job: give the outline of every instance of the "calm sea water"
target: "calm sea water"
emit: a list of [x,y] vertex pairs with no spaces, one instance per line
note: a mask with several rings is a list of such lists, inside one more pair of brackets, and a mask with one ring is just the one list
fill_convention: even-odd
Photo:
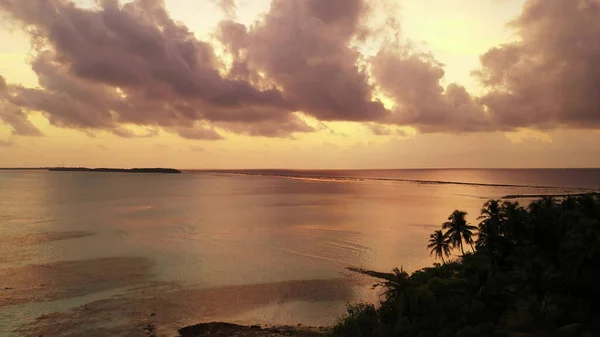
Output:
[[18,171],[0,171],[0,335],[54,335],[68,334],[103,335],[147,335],[149,326],[170,337],[176,328],[195,322],[221,320],[243,323],[324,325],[333,323],[343,313],[346,302],[374,300],[376,295],[369,289],[372,282],[346,271],[345,267],[354,266],[385,271],[400,265],[410,272],[433,263],[426,249],[428,237],[455,208],[468,211],[470,221],[475,222],[480,208],[487,199],[512,194],[550,194],[571,193],[600,188],[600,170],[492,170],[254,171],[257,175],[245,175],[238,172],[186,172],[180,175],[70,172]]

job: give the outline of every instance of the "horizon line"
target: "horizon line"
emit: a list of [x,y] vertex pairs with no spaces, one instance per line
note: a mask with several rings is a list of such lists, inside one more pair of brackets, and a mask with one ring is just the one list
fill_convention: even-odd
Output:
[[184,168],[156,166],[132,166],[128,167],[120,166],[99,166],[95,167],[87,166],[23,166],[21,167],[0,167],[0,170],[46,170],[52,168],[108,168],[121,169],[144,168],[172,168],[185,171],[380,171],[403,170],[565,170],[600,169],[600,167],[589,167],[585,166],[575,167],[421,167],[377,168],[283,168],[279,167],[255,168]]

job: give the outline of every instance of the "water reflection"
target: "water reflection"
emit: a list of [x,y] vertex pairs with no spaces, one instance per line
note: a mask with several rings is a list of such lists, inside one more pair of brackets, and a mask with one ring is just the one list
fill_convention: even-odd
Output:
[[[331,324],[330,314],[341,314],[340,305],[353,298],[355,286],[363,286],[364,282],[354,279],[332,279],[328,280],[308,280],[229,286],[204,289],[192,288],[183,288],[169,284],[153,284],[131,290],[121,295],[105,300],[97,300],[71,310],[44,315],[42,319],[21,327],[18,331],[21,336],[68,336],[73,335],[102,336],[111,335],[144,336],[142,329],[150,324],[160,332],[170,335],[180,327],[203,321],[220,321],[224,320],[247,324],[251,323],[290,324],[298,322],[298,318],[293,315],[282,315],[282,307],[294,310],[306,310],[306,316],[318,315],[312,323],[323,324]],[[279,308],[279,315],[271,313],[273,307]],[[336,303],[338,308],[333,308],[326,303]],[[262,314],[255,316],[256,310],[261,310]],[[253,317],[251,322],[242,317]],[[300,303],[312,303],[308,307]]]
[[[4,297],[5,305],[34,307],[41,301],[63,300],[124,286],[140,288],[127,293],[126,298],[106,298],[103,292],[90,299],[97,307],[99,318],[128,317],[123,324],[132,324],[141,314],[123,313],[131,308],[122,301],[140,306],[144,314],[153,312],[167,324],[187,319],[192,323],[213,318],[248,320],[296,320],[289,323],[322,324],[332,322],[343,309],[346,301],[364,298],[363,285],[342,277],[347,266],[386,270],[402,265],[409,272],[433,262],[426,249],[428,235],[456,208],[468,211],[472,223],[485,199],[506,194],[526,193],[532,189],[457,185],[432,185],[387,181],[319,181],[259,176],[216,175],[212,174],[146,175],[110,173],[14,172],[0,174],[0,184],[4,192],[0,206],[0,286],[12,288]],[[64,311],[53,316],[75,326],[78,320],[88,320],[84,308],[69,312],[53,301],[39,312]],[[26,333],[49,332],[36,324]],[[169,287],[156,286],[157,282]]]
[[0,271],[0,278],[2,286],[2,296],[0,296],[0,307],[33,302],[45,302],[75,297],[100,291],[139,283],[150,278],[150,263],[147,259],[137,258],[104,258],[95,260],[75,261],[67,261],[38,265],[31,265],[14,268],[5,268]]

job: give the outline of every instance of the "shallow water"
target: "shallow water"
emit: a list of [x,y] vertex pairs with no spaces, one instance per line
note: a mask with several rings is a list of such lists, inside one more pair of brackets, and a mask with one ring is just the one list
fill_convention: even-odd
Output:
[[384,171],[259,171],[260,175],[189,172],[179,175],[114,173],[5,171],[0,173],[0,335],[60,335],[69,333],[91,335],[147,335],[145,328],[149,323],[168,336],[178,327],[201,321],[224,320],[242,323],[326,325],[335,321],[348,301],[373,300],[374,295],[368,286],[373,282],[347,272],[345,267],[354,266],[385,271],[401,265],[410,272],[434,262],[426,250],[428,236],[456,207],[469,212],[472,223],[486,199],[511,194],[573,193],[600,187],[600,170],[388,170]]

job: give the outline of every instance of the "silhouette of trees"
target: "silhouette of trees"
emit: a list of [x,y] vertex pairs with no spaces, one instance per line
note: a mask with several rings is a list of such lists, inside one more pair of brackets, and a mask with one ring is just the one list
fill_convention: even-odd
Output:
[[478,228],[467,223],[466,218],[467,213],[463,211],[456,210],[448,217],[448,221],[443,223],[442,228],[448,230],[445,234],[449,239],[453,247],[459,247],[464,256],[463,244],[463,240],[470,245],[472,250],[474,250],[473,245],[473,231]]
[[447,236],[443,234],[442,230],[437,230],[432,234],[430,236],[429,244],[427,247],[431,249],[430,254],[435,254],[436,257],[440,257],[445,265],[444,256],[449,258],[451,250],[450,242]]
[[[388,289],[379,309],[369,305],[357,306],[334,328],[334,335],[342,337],[374,336],[378,337],[403,336],[600,336],[600,288],[597,284],[600,279],[600,195],[568,196],[559,200],[546,197],[533,201],[526,209],[515,202],[488,201],[483,206],[477,227],[468,224],[465,212],[454,211],[441,226],[447,231],[437,230],[431,234],[427,249],[444,263],[416,271],[410,275],[401,269],[395,269],[391,274],[359,269],[352,270],[383,280],[376,285]],[[449,256],[453,248],[462,254],[459,261],[446,262],[444,258]],[[463,243],[472,244],[475,238],[476,242],[472,252],[464,253]]]

